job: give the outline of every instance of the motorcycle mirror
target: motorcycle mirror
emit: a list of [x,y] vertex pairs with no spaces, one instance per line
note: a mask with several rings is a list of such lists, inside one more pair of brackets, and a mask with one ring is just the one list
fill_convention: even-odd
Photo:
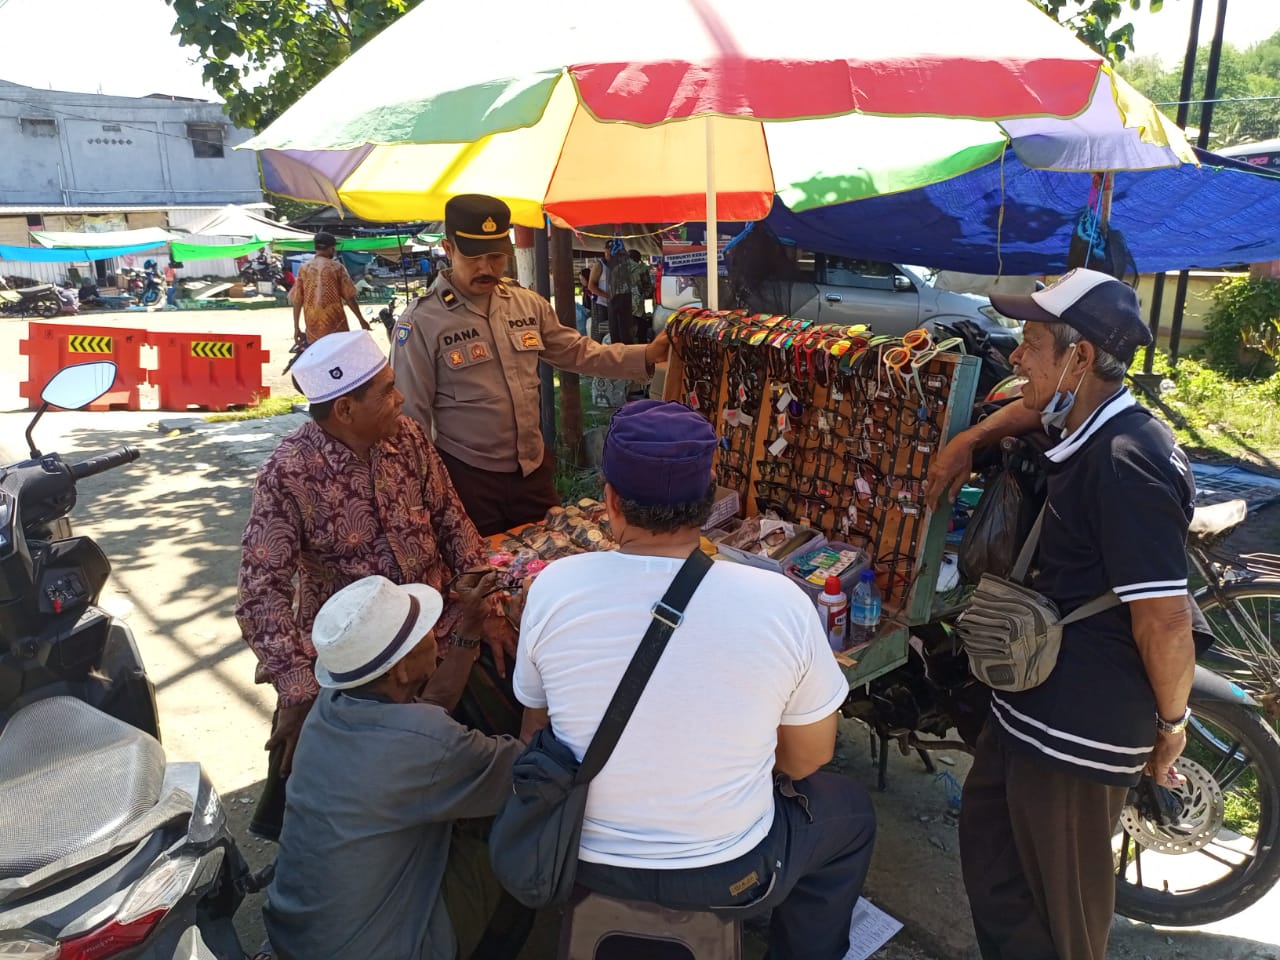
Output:
[[117,365],[109,360],[77,364],[63,368],[51,377],[41,392],[41,405],[28,426],[25,435],[32,459],[41,456],[32,439],[33,430],[45,411],[51,406],[67,410],[76,410],[85,407],[109,391],[115,380]]

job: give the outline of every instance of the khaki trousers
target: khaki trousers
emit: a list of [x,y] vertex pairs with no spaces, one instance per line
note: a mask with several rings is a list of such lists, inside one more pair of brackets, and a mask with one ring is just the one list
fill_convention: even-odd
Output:
[[959,831],[963,875],[983,960],[1104,960],[1114,910],[1115,882],[1111,838],[1129,789],[1095,782],[1071,774],[1027,754],[1009,749],[991,716],[979,737],[974,763],[964,785]]

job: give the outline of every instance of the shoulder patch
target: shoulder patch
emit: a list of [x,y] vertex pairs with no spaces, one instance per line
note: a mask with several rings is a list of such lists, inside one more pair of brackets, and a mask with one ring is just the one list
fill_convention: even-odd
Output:
[[396,323],[394,330],[394,342],[402,346],[407,340],[412,330],[411,322],[401,321]]

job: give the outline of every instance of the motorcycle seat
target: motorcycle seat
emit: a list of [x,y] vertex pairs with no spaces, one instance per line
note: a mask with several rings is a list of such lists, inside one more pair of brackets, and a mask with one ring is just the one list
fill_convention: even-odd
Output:
[[1246,500],[1236,499],[1222,503],[1195,508],[1188,532],[1192,540],[1202,542],[1226,532],[1237,526],[1246,518],[1248,510]]
[[159,798],[166,765],[163,749],[155,738],[72,697],[56,696],[33,702],[16,713],[0,733],[0,839],[0,879],[19,877],[64,858],[116,833],[154,807]]

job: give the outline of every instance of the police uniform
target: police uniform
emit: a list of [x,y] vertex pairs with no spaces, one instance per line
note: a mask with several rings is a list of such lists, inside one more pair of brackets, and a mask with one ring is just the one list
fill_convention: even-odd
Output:
[[[431,432],[465,508],[483,536],[542,518],[546,510],[559,502],[552,480],[554,466],[541,434],[539,359],[568,371],[609,378],[647,380],[645,345],[601,345],[562,325],[548,302],[536,293],[505,282],[494,285],[487,312],[452,287],[447,270],[400,319],[393,330],[391,360],[397,384],[406,397],[404,411]],[[507,229],[500,216],[480,220],[479,228],[505,238]]]

